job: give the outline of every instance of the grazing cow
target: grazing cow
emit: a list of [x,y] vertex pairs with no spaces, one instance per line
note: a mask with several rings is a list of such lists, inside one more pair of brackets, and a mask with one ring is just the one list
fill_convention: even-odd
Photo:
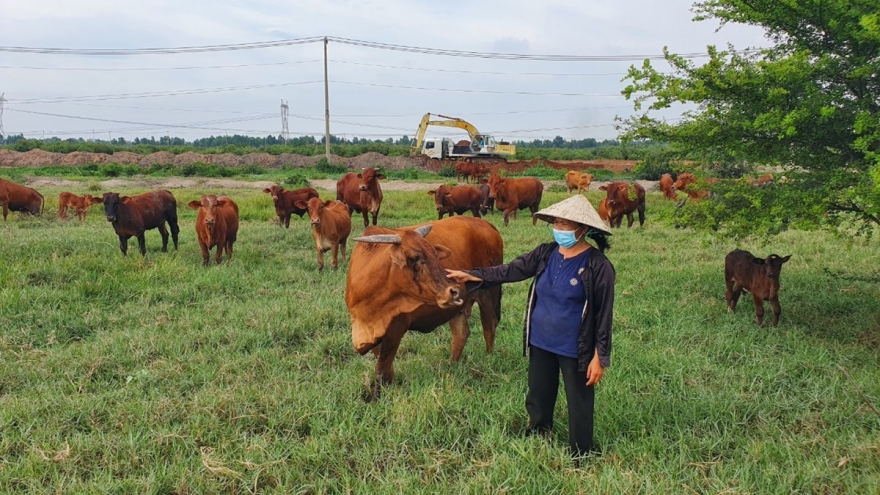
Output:
[[490,167],[484,164],[462,161],[463,162],[458,162],[454,165],[454,169],[456,172],[457,181],[460,182],[463,176],[466,183],[469,183],[472,178],[474,183],[478,183],[490,170]]
[[193,209],[198,210],[195,227],[205,267],[209,265],[210,249],[216,246],[216,264],[221,262],[222,253],[225,248],[227,261],[231,260],[233,255],[233,245],[237,238],[237,233],[239,225],[239,211],[236,203],[228,196],[203,195],[199,201],[189,201],[188,206]]
[[490,198],[494,199],[499,210],[503,211],[504,217],[504,225],[508,226],[508,219],[512,213],[515,217],[518,209],[528,208],[532,214],[533,225],[536,224],[537,219],[534,215],[540,208],[543,191],[543,185],[540,180],[533,177],[517,178],[506,178],[494,173],[488,179],[481,182],[488,184],[490,189]]
[[743,290],[751,292],[755,303],[756,321],[757,326],[762,326],[764,313],[763,301],[770,301],[774,315],[772,325],[777,325],[781,311],[778,296],[780,286],[779,281],[782,265],[790,259],[791,255],[781,257],[773,253],[765,259],[757,258],[747,251],[738,249],[729,253],[725,259],[725,271],[726,299],[729,312],[735,312],[737,302]]
[[471,211],[474,217],[480,218],[480,211],[483,199],[481,190],[477,188],[469,186],[451,186],[441,185],[435,190],[428,191],[428,194],[434,196],[435,207],[438,213],[438,219],[442,219],[444,214],[451,216],[455,214],[462,215],[467,211]]
[[345,257],[346,243],[351,231],[351,218],[347,206],[341,202],[329,200],[325,202],[318,198],[311,198],[308,202],[300,201],[296,202],[298,207],[307,209],[313,229],[313,236],[316,251],[319,271],[324,269],[324,253],[332,249],[332,257],[331,266],[334,271],[338,266],[338,254],[340,245],[343,261]]
[[753,187],[764,187],[774,182],[774,178],[772,174],[764,174],[756,179],[752,184]]
[[458,215],[415,227],[395,229],[369,227],[352,252],[345,294],[345,300],[352,322],[352,339],[355,350],[362,355],[372,349],[377,358],[376,373],[379,383],[390,383],[394,378],[393,362],[403,335],[409,329],[427,334],[448,321],[452,332],[451,360],[458,361],[469,335],[468,319],[474,302],[478,303],[487,353],[493,350],[497,324],[500,320],[501,286],[466,293],[464,286],[447,279],[444,268],[459,269],[494,266],[503,262],[503,242],[497,228],[482,219]]
[[165,225],[166,221],[170,229],[175,249],[178,250],[178,237],[179,229],[177,221],[177,205],[174,197],[168,190],[157,190],[130,197],[121,196],[117,193],[103,193],[103,201],[106,218],[112,224],[119,239],[119,246],[123,255],[127,255],[128,241],[130,237],[136,236],[138,240],[140,253],[145,257],[146,251],[144,234],[146,230],[158,229],[162,237],[162,251],[167,252],[169,234]]
[[[710,194],[710,189],[697,185],[697,179],[691,172],[685,172],[679,174],[674,185],[676,191],[680,190],[685,192],[689,198],[695,200],[707,198]],[[704,181],[706,186],[713,184],[717,182],[717,178],[709,178]],[[680,207],[683,203],[682,201],[679,205]]]
[[102,199],[86,194],[81,197],[69,192],[62,192],[59,196],[59,220],[66,220],[68,208],[73,208],[77,216],[79,221],[84,221],[86,216],[87,211],[90,206],[102,203]]
[[582,173],[572,170],[565,175],[565,182],[569,195],[573,190],[577,190],[577,194],[583,191],[589,191],[590,184],[594,178],[592,174]]
[[603,208],[605,209],[609,223],[611,227],[621,227],[623,215],[627,216],[629,229],[634,224],[633,211],[638,211],[639,217],[639,225],[643,226],[645,219],[645,188],[636,183],[631,184],[624,181],[615,181],[602,186],[598,189],[606,191],[605,204],[600,203],[600,215]]
[[490,197],[490,189],[488,184],[480,184],[481,199],[480,210],[481,215],[485,216],[490,211],[494,214],[495,199]]
[[673,201],[677,200],[677,195],[675,191],[675,187],[674,182],[670,174],[667,173],[662,175],[659,181],[659,187],[663,193],[664,197],[665,198]]
[[44,204],[44,197],[34,189],[20,185],[0,178],[0,203],[2,203],[2,211],[4,222],[7,222],[8,211],[16,211],[28,213],[32,215],[37,216],[41,214]]
[[297,214],[301,219],[307,210],[295,207],[296,201],[308,201],[314,197],[318,197],[318,192],[314,189],[309,187],[288,191],[280,186],[274,185],[269,188],[263,189],[263,192],[270,194],[272,198],[279,221],[279,225],[289,229],[290,219],[292,214]]
[[337,195],[336,200],[344,202],[347,206],[351,216],[355,212],[362,213],[365,227],[369,226],[368,213],[372,215],[372,224],[376,225],[383,197],[379,181],[386,178],[384,174],[378,173],[372,168],[366,168],[359,175],[352,172],[345,175],[337,181]]

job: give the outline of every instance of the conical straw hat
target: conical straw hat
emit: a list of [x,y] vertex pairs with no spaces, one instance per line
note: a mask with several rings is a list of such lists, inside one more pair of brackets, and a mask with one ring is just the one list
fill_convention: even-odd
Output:
[[554,204],[535,213],[535,215],[538,219],[552,223],[555,218],[560,218],[586,225],[603,233],[611,235],[610,226],[600,217],[598,213],[589,201],[583,196],[579,194]]

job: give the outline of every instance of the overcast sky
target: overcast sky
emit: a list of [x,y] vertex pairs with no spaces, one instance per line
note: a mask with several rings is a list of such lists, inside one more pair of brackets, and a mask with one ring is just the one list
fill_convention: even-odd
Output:
[[[734,25],[719,28],[717,21],[693,22],[690,0],[544,1],[495,1],[343,0],[249,1],[1,0],[0,46],[117,49],[220,45],[327,36],[391,44],[452,50],[539,55],[660,55],[665,45],[675,53],[705,52],[707,45],[725,46],[730,42],[738,49],[768,45],[759,29]],[[190,139],[222,134],[279,135],[281,131],[280,102],[289,102],[289,135],[324,135],[323,42],[262,49],[183,54],[113,56],[0,53],[0,89],[7,101],[1,122],[7,134],[23,133],[28,137],[143,137],[169,135]],[[453,57],[383,50],[330,42],[329,51],[331,133],[348,137],[412,136],[425,112],[460,117],[500,139],[615,138],[614,117],[632,115],[632,104],[620,95],[627,67],[641,62],[554,62]],[[427,135],[466,138],[463,133],[432,126]]]

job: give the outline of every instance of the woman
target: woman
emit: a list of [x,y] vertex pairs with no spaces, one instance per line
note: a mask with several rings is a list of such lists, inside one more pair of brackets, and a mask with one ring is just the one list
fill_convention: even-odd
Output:
[[[615,274],[613,266],[603,253],[609,246],[606,237],[612,233],[585,197],[577,195],[535,213],[536,217],[552,224],[554,241],[540,245],[530,252],[517,257],[508,264],[465,271],[447,270],[449,279],[466,284],[469,291],[534,278],[529,294],[524,333],[524,354],[529,356],[528,387],[526,406],[529,417],[528,433],[542,433],[551,431],[561,369],[568,404],[569,422],[569,447],[574,458],[588,454],[593,447],[594,386],[599,383],[610,362]],[[597,249],[586,242],[587,237],[595,241]]]

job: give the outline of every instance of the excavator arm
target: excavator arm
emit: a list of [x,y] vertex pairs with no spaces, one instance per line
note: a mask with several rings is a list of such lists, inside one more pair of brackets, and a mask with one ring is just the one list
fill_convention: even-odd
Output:
[[479,139],[480,133],[473,125],[463,119],[437,114],[437,117],[449,120],[431,120],[431,113],[426,113],[423,117],[416,132],[414,139],[413,150],[416,153],[420,153],[427,127],[431,125],[436,126],[452,127],[464,129],[468,133],[469,137],[472,142]]

